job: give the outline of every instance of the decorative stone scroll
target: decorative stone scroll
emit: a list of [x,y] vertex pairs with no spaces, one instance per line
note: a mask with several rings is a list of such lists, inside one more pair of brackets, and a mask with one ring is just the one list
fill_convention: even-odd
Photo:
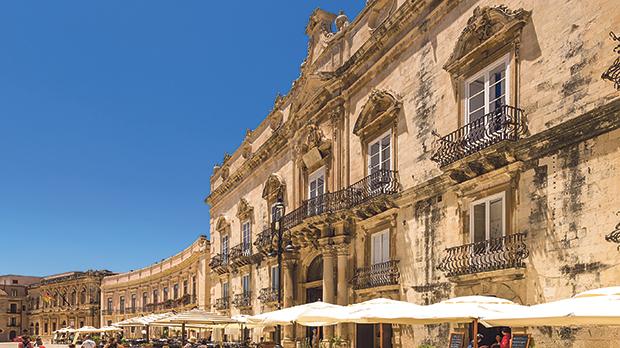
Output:
[[240,221],[248,220],[253,218],[253,215],[254,209],[248,202],[245,198],[241,198],[241,199],[237,206],[237,214],[236,214]]
[[460,75],[463,71],[467,71],[469,66],[483,58],[493,53],[511,43],[519,44],[522,29],[530,18],[532,12],[521,9],[515,10],[511,10],[504,5],[490,7],[476,7],[466,26],[461,33],[450,57],[443,67],[453,75]]
[[362,108],[361,112],[354,126],[353,133],[358,136],[362,137],[368,134],[381,129],[391,123],[397,121],[397,116],[401,106],[401,103],[396,94],[387,90],[379,89],[375,89],[371,93],[367,101]]
[[618,54],[618,56],[612,65],[603,73],[601,77],[610,81],[613,82],[616,89],[620,91],[620,37],[615,35],[613,32],[610,32],[610,36],[612,40],[618,42],[618,45],[614,48],[614,52]]
[[283,198],[284,196],[286,186],[283,180],[279,175],[274,173],[269,176],[263,188],[262,197],[266,200],[271,202],[276,200],[280,197]]
[[225,231],[230,225],[225,216],[219,216],[216,221],[216,231]]
[[375,29],[381,25],[385,19],[387,19],[393,12],[396,8],[397,4],[397,0],[371,0],[367,1],[367,5],[372,7],[369,14],[368,19],[368,24],[371,31]]

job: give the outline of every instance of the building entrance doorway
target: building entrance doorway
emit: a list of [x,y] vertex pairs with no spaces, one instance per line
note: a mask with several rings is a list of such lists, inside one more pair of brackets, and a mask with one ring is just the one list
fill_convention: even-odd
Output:
[[[307,285],[305,293],[306,303],[310,303],[320,301],[323,297],[323,289],[319,282],[323,280],[323,261],[321,256],[317,256],[312,261],[308,267],[306,277],[306,283]],[[319,342],[323,337],[323,333],[320,327],[306,327],[305,332],[305,337],[307,345],[312,347],[314,335],[318,336]]]
[[9,333],[9,341],[13,342],[12,341],[17,337],[17,334],[15,330],[11,330]]
[[391,324],[356,324],[356,348],[392,348],[392,328]]

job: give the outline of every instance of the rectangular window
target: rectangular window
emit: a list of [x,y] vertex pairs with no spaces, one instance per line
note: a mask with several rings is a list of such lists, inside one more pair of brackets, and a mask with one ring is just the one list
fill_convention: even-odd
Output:
[[195,297],[197,294],[197,287],[196,276],[192,276],[192,295],[193,295],[195,299]]
[[323,213],[323,204],[325,189],[325,168],[320,168],[309,175],[308,180],[308,211],[309,215],[314,215]]
[[119,302],[119,307],[121,314],[124,313],[125,309],[125,300],[124,296],[121,296]]
[[107,301],[107,308],[108,314],[111,314],[113,310],[113,302],[112,298],[108,298]]
[[47,321],[45,324],[44,322],[44,333],[48,333],[49,329]]
[[227,299],[228,299],[229,295],[229,286],[228,282],[226,282],[222,284],[222,298]]
[[242,224],[242,239],[243,255],[246,256],[250,256],[251,252],[251,225],[249,221],[247,221]]
[[371,235],[371,261],[373,265],[382,263],[386,262],[390,260],[390,252],[389,229],[381,232],[375,233]]
[[173,285],[173,298],[176,299],[178,298],[179,292],[179,287],[178,283]]
[[472,237],[472,242],[476,243],[491,239],[502,238],[505,234],[505,195],[502,191],[502,193],[487,197],[472,203],[470,213],[470,229]]
[[154,290],[153,291],[153,297],[152,302],[153,304],[157,304],[158,302],[158,290],[156,289]]
[[369,168],[368,172],[370,176],[371,175],[381,170],[391,170],[391,131],[389,131],[384,134],[372,142],[368,146],[368,164]]
[[242,276],[242,285],[243,293],[245,297],[249,296],[250,292],[250,275],[248,274]]
[[137,301],[136,294],[132,294],[131,297],[131,311],[134,312],[136,308],[136,303]]
[[169,292],[168,287],[164,287],[163,290],[163,301],[167,301],[169,298]]
[[13,303],[10,304],[10,308],[9,312],[12,313],[17,313],[17,304]]
[[148,303],[148,296],[147,292],[143,292],[142,297],[142,305],[144,311]]
[[52,332],[56,331],[57,329],[57,324],[56,322],[52,322]]
[[189,294],[188,291],[188,282],[189,281],[185,280],[183,282],[183,295],[187,295]]
[[271,269],[271,288],[277,290],[279,287],[279,276],[278,267],[276,266],[272,266]]
[[228,261],[229,243],[229,236],[227,235],[223,235],[222,237],[221,250],[222,260],[225,265]]
[[18,291],[16,289],[12,289],[11,292],[11,296],[13,297],[17,297],[18,295]]
[[273,204],[271,207],[271,221],[272,223],[280,219],[280,213],[278,209],[276,204]]

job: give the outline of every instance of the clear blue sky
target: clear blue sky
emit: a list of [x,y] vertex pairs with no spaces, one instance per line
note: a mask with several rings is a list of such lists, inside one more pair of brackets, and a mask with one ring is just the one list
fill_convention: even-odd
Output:
[[246,129],[256,127],[272,106],[276,92],[287,93],[306,54],[307,39],[303,30],[313,9],[319,7],[336,13],[341,8],[353,19],[366,0],[170,1],[83,1],[6,1],[0,2],[0,241],[0,273],[43,275],[72,270],[104,269],[120,272],[139,268],[178,252],[202,234],[208,234],[209,212],[203,201],[209,191],[209,177],[214,163],[220,162],[225,151],[232,152],[242,140]]

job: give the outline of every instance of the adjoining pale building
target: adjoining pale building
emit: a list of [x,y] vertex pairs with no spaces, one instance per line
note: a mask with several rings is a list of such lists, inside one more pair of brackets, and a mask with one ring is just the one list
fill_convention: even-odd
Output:
[[28,286],[39,281],[40,277],[17,275],[0,275],[0,342],[11,341],[16,337],[21,335],[29,329],[28,322],[27,304]]
[[[309,39],[308,54],[288,95],[276,97],[273,109],[255,130],[248,131],[240,147],[213,170],[209,198],[211,218],[211,308],[226,314],[255,314],[275,309],[278,278],[283,277],[284,307],[319,300],[345,305],[383,296],[423,304],[468,294],[499,296],[525,305],[556,300],[591,288],[618,285],[620,271],[617,267],[619,234],[612,234],[619,221],[620,190],[620,96],[613,83],[600,77],[618,58],[608,34],[620,21],[620,12],[614,0],[573,4],[560,1],[430,1],[372,0],[354,20],[318,9],[313,12],[305,29]],[[468,329],[464,326],[341,325],[324,329],[323,339],[339,336],[360,347],[383,347],[447,346],[449,332]],[[618,339],[618,329],[542,328],[514,328],[531,334],[537,346],[550,347],[586,346]],[[284,253],[283,275],[278,274],[273,249],[274,204],[279,198],[285,202],[285,245],[291,242],[296,251]],[[286,327],[285,342],[308,337],[310,329]],[[255,340],[266,332],[253,330]]]
[[[175,255],[141,269],[109,276],[103,279],[101,289],[101,321],[105,326],[133,317],[157,313],[188,310],[195,307],[204,308],[209,307],[210,274],[208,267],[210,246],[206,236],[201,236],[188,247]],[[131,337],[143,335],[134,329],[126,334]]]
[[79,328],[85,326],[100,327],[100,287],[103,277],[114,273],[106,270],[90,270],[83,272],[68,272],[44,277],[39,281],[29,286],[28,291],[28,303],[27,308],[30,334],[40,336],[46,341],[50,340],[57,329],[68,327]]

